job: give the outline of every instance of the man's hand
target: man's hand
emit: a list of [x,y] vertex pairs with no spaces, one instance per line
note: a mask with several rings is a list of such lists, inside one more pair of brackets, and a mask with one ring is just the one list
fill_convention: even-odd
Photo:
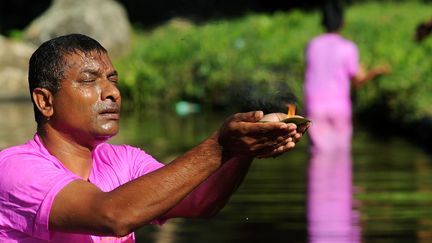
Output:
[[232,156],[265,158],[278,156],[294,148],[296,143],[297,143],[310,124],[307,124],[298,128],[294,123],[272,122],[263,123],[258,121],[263,117],[263,111],[255,111],[253,112],[235,114],[226,120],[219,131],[219,142],[228,156]]

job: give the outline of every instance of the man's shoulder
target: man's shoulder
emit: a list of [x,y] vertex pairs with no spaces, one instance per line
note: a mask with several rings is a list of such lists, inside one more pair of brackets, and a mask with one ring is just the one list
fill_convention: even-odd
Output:
[[40,155],[40,151],[34,146],[33,145],[31,140],[27,142],[26,143],[9,147],[2,150],[0,150],[0,162],[7,158],[11,157],[20,156],[38,156]]
[[[0,170],[4,178],[12,176],[16,177],[18,172],[24,175],[28,173],[31,174],[34,169],[49,166],[54,164],[53,159],[52,159],[36,146],[35,146],[29,142],[24,144],[13,146],[0,151]],[[51,163],[46,163],[50,161]]]
[[0,173],[1,171],[0,182],[1,185],[0,190],[5,190],[5,188],[9,190],[20,186],[27,185],[31,181],[35,181],[35,178],[39,177],[44,178],[40,172],[46,172],[53,168],[60,168],[52,165],[56,164],[41,150],[36,146],[30,142],[27,143],[10,147],[0,151]]

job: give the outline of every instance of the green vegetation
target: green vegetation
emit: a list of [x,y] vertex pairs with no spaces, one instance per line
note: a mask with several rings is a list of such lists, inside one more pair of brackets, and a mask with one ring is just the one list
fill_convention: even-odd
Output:
[[214,22],[203,25],[195,25],[183,20],[174,20],[148,33],[137,33],[131,54],[118,62],[117,66],[122,76],[124,92],[133,100],[135,105],[143,104],[149,106],[169,104],[180,99],[190,99],[206,104],[227,105],[239,96],[234,90],[241,88],[245,85],[256,86],[271,89],[283,83],[289,84],[296,94],[301,94],[303,66],[303,50],[308,39],[312,36],[320,32],[318,21],[318,14],[306,14],[299,12],[292,12],[270,15],[252,15],[236,20]]
[[[132,104],[136,107],[158,107],[170,105],[179,100],[191,100],[208,105],[221,105],[238,104],[239,98],[255,95],[256,90],[262,93],[277,93],[280,87],[288,87],[295,93],[301,105],[304,62],[304,50],[309,39],[321,33],[320,16],[318,12],[305,12],[297,10],[288,13],[282,12],[271,14],[250,14],[239,19],[218,21],[197,25],[184,20],[173,20],[149,32],[136,31],[132,48],[128,56],[116,62],[122,81],[121,87],[127,104]],[[432,90],[431,71],[432,36],[421,43],[414,43],[413,38],[414,29],[419,22],[432,18],[432,5],[417,3],[366,3],[352,6],[346,11],[346,26],[342,33],[357,43],[360,49],[362,63],[367,67],[387,63],[392,66],[392,73],[362,87],[355,95],[355,111],[367,111],[384,119],[406,123],[432,115],[432,97],[428,92]]]
[[10,31],[9,30],[8,37],[14,40],[18,40],[19,41],[23,40],[23,32],[22,30],[14,29]]
[[347,34],[358,43],[365,63],[369,65],[387,62],[392,66],[392,74],[381,78],[359,90],[357,104],[359,109],[370,110],[377,109],[381,112],[386,112],[390,120],[398,120],[404,122],[410,122],[419,118],[432,115],[432,98],[429,94],[432,84],[430,78],[432,63],[430,56],[432,52],[432,38],[428,38],[424,43],[417,43],[413,41],[414,29],[419,22],[431,19],[432,5],[412,4],[404,4],[398,5],[390,4],[386,5],[374,4],[369,4],[355,7],[349,13],[349,24],[347,30]]

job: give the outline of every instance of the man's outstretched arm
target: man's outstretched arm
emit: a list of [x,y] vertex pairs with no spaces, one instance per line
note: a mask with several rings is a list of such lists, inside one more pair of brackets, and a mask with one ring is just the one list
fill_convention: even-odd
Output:
[[[103,235],[125,235],[157,218],[184,217],[193,217],[197,214],[188,210],[202,207],[200,214],[205,214],[218,209],[226,202],[231,194],[242,180],[253,157],[263,157],[276,156],[293,148],[300,136],[294,124],[274,123],[256,123],[262,116],[261,112],[255,113],[251,112],[236,115],[228,120],[217,133],[161,169],[149,173],[123,185],[110,192],[103,192],[92,184],[82,180],[77,180],[69,184],[59,192],[55,199],[50,213],[49,226],[51,230],[88,233]],[[224,176],[231,178],[215,188],[215,185],[223,181]],[[208,193],[211,189],[216,189],[214,193]]]
[[[286,133],[287,137],[278,134],[281,143],[274,147],[268,147],[271,149],[256,149],[256,151],[248,150],[249,147],[255,147],[251,143],[256,143],[258,138],[264,139],[258,128],[254,133],[244,134],[232,134],[241,140],[230,138],[224,138],[224,136],[231,136],[227,134],[214,134],[222,144],[224,139],[229,141],[223,147],[222,166],[217,170],[184,199],[166,214],[161,218],[188,217],[209,217],[219,212],[228,201],[231,196],[240,185],[245,177],[252,162],[254,157],[258,156],[263,157],[275,157],[293,148],[295,144],[300,138],[301,134],[297,133],[293,125],[291,133]],[[233,118],[244,121],[248,119],[251,123],[259,120],[259,116],[255,117],[250,114],[238,114]],[[272,135],[269,139],[268,143],[275,143],[276,135]],[[304,132],[305,127],[298,129]],[[223,133],[224,128],[220,129]],[[245,124],[236,124],[239,125],[247,125]]]

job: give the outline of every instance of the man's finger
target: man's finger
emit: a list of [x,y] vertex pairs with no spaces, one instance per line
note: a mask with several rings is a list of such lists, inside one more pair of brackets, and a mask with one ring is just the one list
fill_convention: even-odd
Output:
[[260,120],[264,115],[262,111],[250,111],[252,112],[240,113],[236,113],[233,118],[234,118],[235,121],[254,122],[256,122]]

